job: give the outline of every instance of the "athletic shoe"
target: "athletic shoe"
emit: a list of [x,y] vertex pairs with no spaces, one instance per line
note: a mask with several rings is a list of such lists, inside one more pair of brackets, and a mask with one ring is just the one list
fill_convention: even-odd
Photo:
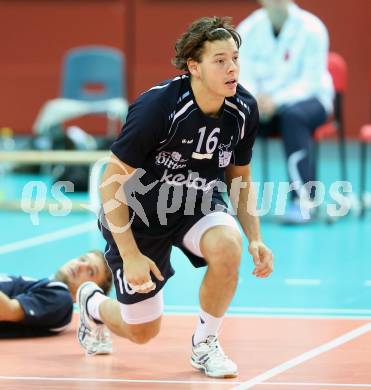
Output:
[[103,290],[97,286],[99,285],[89,281],[82,284],[77,291],[77,303],[79,307],[80,314],[79,319],[79,324],[77,332],[77,337],[80,344],[89,356],[100,354],[110,354],[112,351],[112,343],[109,332],[104,324],[98,324],[94,319],[89,316],[87,309],[87,302],[96,292],[103,293]]
[[194,345],[192,340],[193,347],[192,350],[192,354],[190,362],[192,366],[200,370],[204,371],[207,376],[215,378],[232,378],[238,376],[238,369],[235,363],[225,355],[219,343],[217,336],[210,335],[206,340]]
[[309,223],[313,221],[313,216],[309,208],[305,207],[300,207],[300,205],[298,201],[293,201],[295,202],[292,202],[288,205],[284,215],[281,217],[281,221],[283,224],[296,225],[301,225]]

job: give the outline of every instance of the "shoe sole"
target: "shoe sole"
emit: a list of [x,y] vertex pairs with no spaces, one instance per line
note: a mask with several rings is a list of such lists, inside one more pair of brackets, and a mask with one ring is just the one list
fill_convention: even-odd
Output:
[[104,349],[92,352],[88,351],[84,345],[80,342],[79,333],[80,328],[83,323],[84,322],[80,319],[82,318],[82,313],[80,305],[81,301],[81,295],[83,288],[79,288],[78,291],[77,298],[76,302],[79,308],[79,313],[80,313],[78,321],[78,325],[76,335],[79,343],[85,352],[86,356],[105,355],[111,355],[113,350],[112,347],[108,349]]
[[83,284],[79,287],[77,297],[77,305],[79,308],[79,314],[78,325],[76,331],[77,340],[87,356],[93,356],[97,354],[95,353],[90,353],[82,343],[80,340],[79,334],[80,328],[83,323],[82,318],[81,301],[81,295],[83,288],[80,288],[84,285]]
[[113,350],[112,352],[112,348],[111,350],[99,351],[96,352],[96,355],[108,355],[112,354]]
[[76,302],[79,309],[78,325],[76,330],[78,331],[76,333],[77,339],[81,347],[86,351],[84,347],[80,341],[79,335],[79,331],[82,323],[81,317],[82,315],[80,305],[81,300],[80,297],[82,289],[79,288],[78,291]]
[[213,374],[207,371],[207,369],[203,366],[195,362],[191,359],[190,358],[190,362],[193,367],[199,370],[204,372],[208,377],[223,379],[225,379],[234,378],[238,376],[238,372],[222,374],[220,375]]

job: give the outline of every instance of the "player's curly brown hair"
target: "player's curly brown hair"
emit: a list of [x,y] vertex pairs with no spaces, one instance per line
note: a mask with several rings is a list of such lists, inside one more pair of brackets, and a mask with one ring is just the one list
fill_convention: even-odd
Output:
[[188,71],[187,60],[191,59],[200,62],[203,52],[205,41],[225,40],[233,38],[238,48],[240,47],[242,42],[239,34],[231,23],[232,17],[203,17],[193,22],[188,29],[177,41],[175,45],[176,54],[172,61],[176,68],[184,71]]

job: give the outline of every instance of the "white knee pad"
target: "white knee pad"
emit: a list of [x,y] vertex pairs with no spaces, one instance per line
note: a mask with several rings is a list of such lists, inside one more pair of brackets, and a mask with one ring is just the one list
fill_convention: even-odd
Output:
[[137,303],[131,304],[126,304],[120,303],[121,316],[124,321],[129,324],[140,324],[153,321],[161,316],[163,312],[164,308],[163,297],[163,293],[161,289],[155,296],[149,298]]
[[200,245],[201,239],[204,233],[211,228],[218,226],[229,226],[237,230],[241,236],[240,228],[234,217],[224,212],[214,212],[207,215],[202,218],[194,225],[189,230],[184,237],[183,241],[183,245],[191,252],[199,257],[203,257],[200,249]]

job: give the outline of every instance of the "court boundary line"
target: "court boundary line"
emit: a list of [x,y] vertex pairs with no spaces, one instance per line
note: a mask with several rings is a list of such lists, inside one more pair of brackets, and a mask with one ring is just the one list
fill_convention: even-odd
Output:
[[[46,381],[55,382],[85,382],[116,383],[136,383],[169,384],[203,384],[207,385],[214,384],[221,385],[230,384],[230,385],[242,383],[240,381],[218,380],[206,380],[202,381],[192,380],[150,380],[114,378],[101,378],[67,377],[41,377],[37,376],[33,377],[29,376],[22,377],[16,376],[0,376],[0,381],[41,381],[48,382]],[[317,386],[340,387],[371,388],[371,384],[360,384],[334,383],[312,382],[265,382],[256,384],[257,386],[261,385],[282,386]]]
[[[317,320],[321,319],[332,320],[360,320],[371,321],[371,315],[360,315],[356,316],[346,315],[329,315],[315,314],[311,315],[299,314],[279,314],[271,313],[267,312],[266,314],[254,313],[232,313],[226,312],[225,317],[251,318],[262,318],[285,319],[310,319]],[[196,316],[200,313],[196,312],[177,312],[167,311],[165,306],[164,315],[185,316]]]
[[0,381],[11,380],[20,380],[25,381],[29,380],[36,381],[38,380],[43,381],[70,382],[72,381],[89,382],[98,382],[129,383],[142,383],[165,384],[218,384],[222,385],[231,384],[240,384],[240,381],[216,380],[207,380],[203,381],[191,380],[146,380],[136,379],[102,378],[95,378],[73,377],[32,377],[28,376],[24,377],[10,376],[0,376]]
[[337,387],[345,387],[364,388],[371,388],[371,384],[357,384],[335,383],[324,383],[316,382],[312,383],[308,382],[265,382],[257,385],[262,385],[283,386],[316,386]]
[[[365,316],[369,318],[371,317],[371,309],[344,309],[322,308],[301,308],[297,307],[292,308],[276,307],[271,308],[267,307],[232,306],[228,308],[229,314],[247,315],[262,316],[267,316],[271,317],[278,316],[288,317],[292,315],[300,315],[312,317],[321,316],[322,319],[324,314],[333,316],[346,315]],[[165,311],[169,313],[187,312],[187,314],[199,314],[199,307],[195,305],[165,305]]]
[[288,370],[301,364],[302,363],[320,355],[348,342],[370,331],[371,329],[371,321],[367,324],[363,325],[348,332],[332,340],[299,355],[257,376],[248,380],[233,388],[233,390],[246,390],[264,382],[269,379]]
[[96,222],[95,220],[75,225],[71,227],[60,229],[53,232],[45,233],[34,237],[21,240],[6,244],[0,246],[0,255],[25,249],[31,247],[40,245],[46,243],[70,237],[75,235],[84,233],[97,228]]

